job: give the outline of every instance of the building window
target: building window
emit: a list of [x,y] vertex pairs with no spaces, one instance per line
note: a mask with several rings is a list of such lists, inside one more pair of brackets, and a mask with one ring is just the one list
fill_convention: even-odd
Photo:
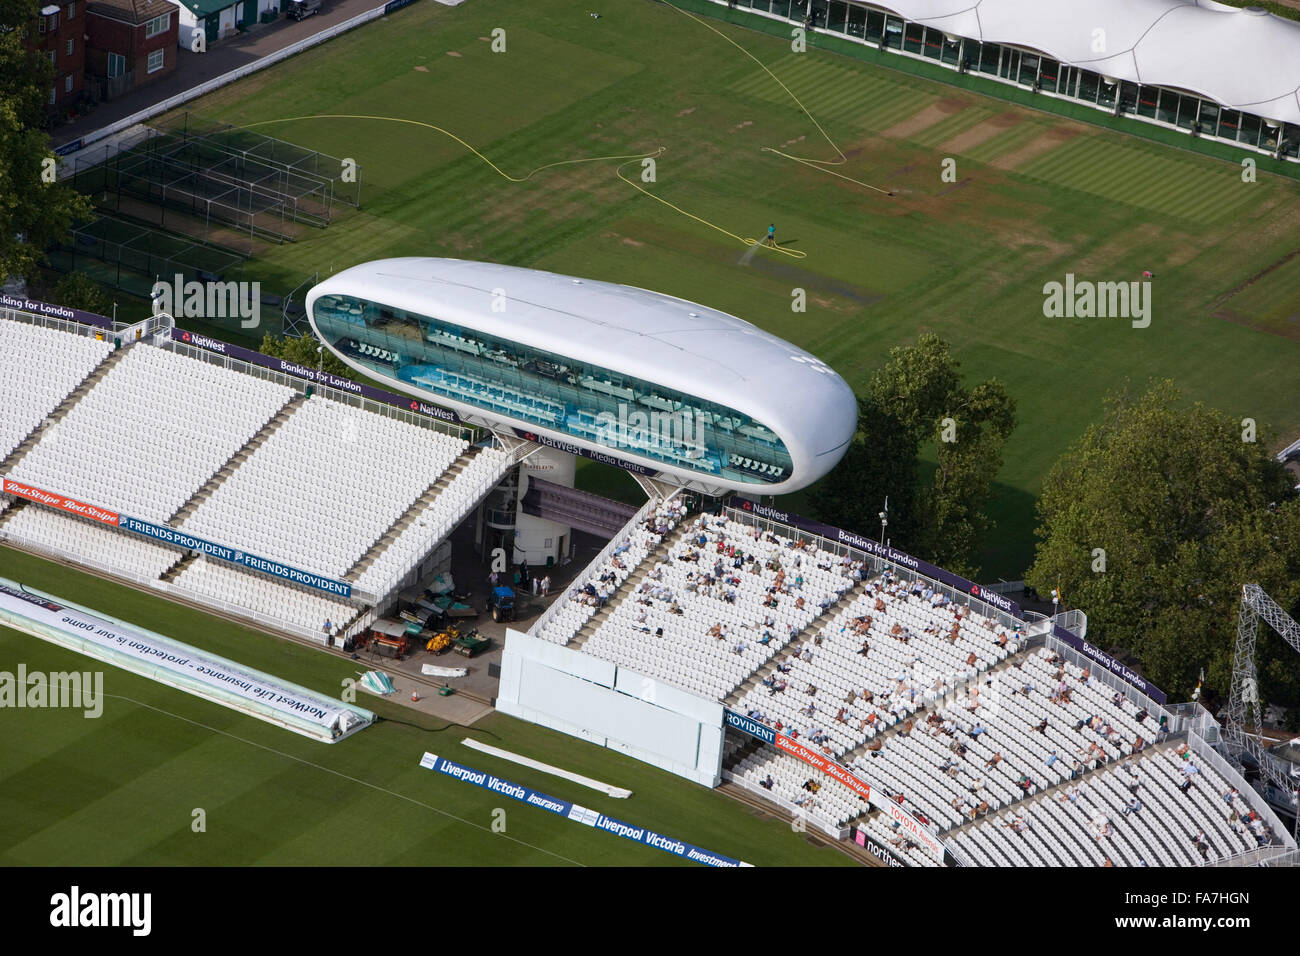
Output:
[[52,66],[56,64],[56,51],[50,50],[45,52]]
[[56,87],[51,87],[50,91],[49,102],[50,105],[54,105],[56,102]]
[[71,93],[73,88],[73,74],[68,74],[65,78],[64,89],[65,87],[65,93]]
[[147,68],[147,73],[153,73],[163,68],[165,64],[165,49],[159,49],[150,53],[148,57]]
[[114,53],[108,53],[107,58],[107,76],[110,78],[116,78],[123,75],[125,62],[123,55]]
[[170,20],[170,12],[147,21],[145,33],[146,38],[151,38],[166,32],[169,28]]
[[445,321],[347,295],[327,295],[316,300],[312,315],[325,341],[348,360],[386,379],[515,419],[696,472],[757,484],[788,480],[792,470],[791,456],[779,435],[760,422],[739,411],[641,379]]
[[66,19],[71,22],[75,17],[76,7],[75,0],[74,0],[68,4],[66,10]]
[[49,32],[52,33],[57,32],[59,24],[59,14],[56,12],[46,18],[47,27],[45,32]]
[[66,41],[65,48],[66,55],[71,56],[74,54],[74,46],[75,40],[70,38]]

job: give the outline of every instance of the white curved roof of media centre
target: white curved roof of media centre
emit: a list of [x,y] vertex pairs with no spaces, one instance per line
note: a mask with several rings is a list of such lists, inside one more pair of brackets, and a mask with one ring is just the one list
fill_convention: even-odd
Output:
[[[398,258],[370,262],[344,270],[314,286],[308,297],[308,311],[320,295],[343,294],[371,300],[629,375],[748,414],[780,435],[795,457],[801,451],[814,458],[845,448],[856,427],[857,401],[846,381],[811,354],[732,315],[668,295],[624,285],[490,263],[438,258]],[[495,313],[491,306],[496,289],[505,296],[505,311]]]
[[[1091,70],[1110,78],[1189,91],[1224,105],[1271,119],[1300,124],[1300,24],[1256,9],[1242,9],[1207,0],[872,0],[872,5],[891,10],[901,17],[958,36],[1037,50],[1067,64]],[[1104,48],[1093,48],[1097,30],[1103,31]]]

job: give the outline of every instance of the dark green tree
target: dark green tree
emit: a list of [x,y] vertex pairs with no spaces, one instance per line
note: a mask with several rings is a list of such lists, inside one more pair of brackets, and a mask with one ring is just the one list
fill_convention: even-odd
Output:
[[[967,389],[948,344],[933,333],[924,333],[913,345],[892,349],[885,365],[874,374],[859,399],[859,428],[842,463],[810,492],[811,506],[822,519],[874,538],[879,533],[879,512],[887,495],[890,507],[888,534],[893,543],[961,573],[975,574],[973,561],[979,535],[992,526],[982,512],[992,480],[1000,468],[1002,446],[1015,425],[1015,403],[999,381],[991,380]],[[921,480],[919,462],[922,447],[937,441],[938,467],[931,482]]]
[[[1107,398],[1103,420],[1090,428],[1050,471],[1038,502],[1040,543],[1026,581],[1043,595],[1059,587],[1064,607],[1079,607],[1089,615],[1089,639],[1114,652],[1136,658],[1147,676],[1170,693],[1186,697],[1204,668],[1209,699],[1228,695],[1240,589],[1248,580],[1260,583],[1284,608],[1293,609],[1300,594],[1300,507],[1284,469],[1268,452],[1264,438],[1243,430],[1242,421],[1199,403],[1186,407],[1173,383],[1161,379],[1140,396],[1122,392]],[[1297,661],[1288,647],[1279,667],[1265,662],[1276,655],[1261,652],[1261,694],[1281,703],[1295,700]],[[1273,642],[1261,632],[1260,650],[1267,651]]]
[[112,317],[112,300],[102,287],[97,284],[84,273],[74,272],[61,277],[53,289],[53,300],[61,305]]
[[262,353],[287,360],[311,368],[322,367],[325,372],[341,377],[355,379],[352,369],[345,365],[328,349],[319,354],[317,350],[321,343],[309,332],[296,337],[276,337],[267,331],[264,336],[259,349]]
[[28,50],[24,39],[35,29],[39,10],[38,0],[0,0],[0,281],[9,276],[27,276],[44,261],[47,246],[65,236],[74,221],[91,216],[91,205],[88,199],[54,178],[51,163],[54,157],[45,127],[44,109],[55,70],[47,57]]

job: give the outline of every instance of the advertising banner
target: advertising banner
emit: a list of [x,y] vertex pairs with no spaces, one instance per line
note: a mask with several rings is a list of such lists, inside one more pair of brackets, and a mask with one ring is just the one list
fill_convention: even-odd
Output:
[[870,786],[839,765],[815,751],[809,749],[783,734],[777,732],[774,747],[794,756],[823,773],[839,781],[864,799],[870,800],[871,794]]
[[592,451],[572,443],[560,441],[519,428],[513,428],[514,434],[519,438],[605,464],[611,465],[633,473],[645,476],[655,476],[659,474],[658,470],[641,464],[623,460],[610,454]]
[[945,859],[945,848],[929,827],[921,823],[891,798],[885,797],[872,803],[893,821],[898,823],[900,833],[923,847],[941,861]]
[[556,814],[575,822],[590,826],[699,864],[716,867],[742,867],[748,864],[625,822],[481,771],[470,768],[426,752],[419,763],[421,767],[485,789]]
[[114,324],[110,318],[94,313],[23,297],[0,293],[0,308],[4,308],[33,313],[111,330]]
[[51,492],[5,478],[3,482],[3,492],[63,511],[89,518],[102,523],[113,525],[119,524],[120,516],[114,512]]
[[254,555],[183,532],[165,525],[159,525],[122,514],[118,523],[124,530],[190,551],[196,551],[214,558],[274,576],[342,598],[350,598],[352,589],[350,584]]
[[74,605],[26,590],[14,582],[0,580],[0,620],[100,660],[325,740],[333,741],[349,730],[373,721],[373,713],[149,631],[138,629]]
[[394,407],[411,411],[454,424],[461,422],[458,415],[452,410],[327,373],[288,360],[277,358],[177,327],[172,333],[175,340],[207,351],[276,371],[331,388],[347,392]]
[[724,709],[724,719],[727,725],[758,739],[794,756],[826,775],[832,777],[842,783],[864,799],[871,801],[871,786],[820,753],[805,747],[797,741],[758,721],[728,709]]
[[882,545],[866,537],[794,514],[767,507],[745,498],[734,496],[727,502],[728,506],[770,520],[789,525],[909,569],[983,601],[995,608],[1023,620],[1022,610],[1017,603],[996,592],[984,589],[974,582],[886,545]]
[[854,827],[853,832],[853,841],[863,847],[886,866],[898,868],[904,868],[910,865],[891,848],[881,843],[861,828]]
[[727,724],[749,735],[757,738],[769,744],[775,744],[777,734],[775,730],[758,721],[730,710],[724,708],[724,718]]
[[1159,704],[1164,705],[1167,701],[1167,695],[1160,689],[1105,652],[1077,636],[1059,625],[1053,625],[1053,636],[1058,640],[1067,644],[1091,659],[1146,695]]

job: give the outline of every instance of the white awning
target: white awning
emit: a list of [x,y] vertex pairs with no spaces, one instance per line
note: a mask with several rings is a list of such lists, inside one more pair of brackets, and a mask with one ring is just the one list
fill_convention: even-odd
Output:
[[1300,124],[1300,23],[1275,16],[1259,9],[1242,9],[1207,0],[932,0],[872,0],[905,19],[968,38],[1038,50],[1066,64],[1093,71],[1107,78],[1190,91],[1226,106],[1278,121]]

